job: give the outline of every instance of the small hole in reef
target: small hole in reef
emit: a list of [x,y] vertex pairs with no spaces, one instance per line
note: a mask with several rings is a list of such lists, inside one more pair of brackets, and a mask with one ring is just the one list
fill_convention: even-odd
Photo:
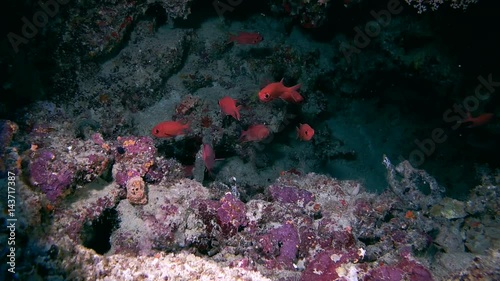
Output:
[[95,250],[99,254],[104,254],[111,249],[110,238],[113,231],[118,228],[119,220],[117,211],[113,208],[114,209],[105,209],[101,215],[96,219],[85,225],[82,230],[81,234],[81,238],[83,242],[83,246]]

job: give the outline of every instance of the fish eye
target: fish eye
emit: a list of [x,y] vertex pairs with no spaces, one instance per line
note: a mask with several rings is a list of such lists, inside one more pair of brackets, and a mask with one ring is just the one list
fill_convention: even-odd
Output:
[[155,133],[158,134],[159,132],[158,128],[157,130],[156,128]]
[[269,94],[267,93],[266,92],[264,96],[267,100],[269,98]]

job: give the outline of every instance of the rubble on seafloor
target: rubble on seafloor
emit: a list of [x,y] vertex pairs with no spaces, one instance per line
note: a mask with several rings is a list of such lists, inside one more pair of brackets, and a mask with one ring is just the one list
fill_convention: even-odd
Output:
[[[484,171],[483,184],[474,188],[466,202],[444,197],[440,185],[425,171],[414,169],[407,161],[394,166],[388,158],[384,158],[390,189],[379,195],[366,192],[359,181],[337,180],[327,176],[311,173],[285,172],[260,195],[241,202],[237,189],[224,193],[183,177],[181,166],[172,161],[158,157],[147,138],[137,137],[121,138],[113,142],[100,143],[99,135],[80,152],[88,156],[100,152],[113,171],[107,181],[100,169],[81,161],[69,166],[56,148],[66,147],[68,143],[39,140],[37,149],[31,147],[21,154],[24,164],[20,167],[18,185],[18,274],[20,278],[37,278],[47,280],[214,280],[222,278],[230,280],[496,280],[500,275],[497,265],[499,260],[498,217],[499,204],[497,171]],[[54,191],[33,180],[36,175],[32,166],[42,160],[50,162],[43,167],[54,167],[53,173],[66,169],[76,176],[50,179],[68,187],[54,197]],[[3,122],[2,141],[7,153],[14,132],[12,123]],[[141,201],[130,197],[129,184],[141,180]],[[35,156],[40,150],[50,152],[51,157]],[[77,151],[84,147],[75,140],[70,143]],[[56,130],[40,130],[36,132],[57,135]],[[131,169],[120,177],[118,171],[125,166]],[[96,173],[90,178],[79,176],[90,172]],[[7,238],[6,233],[1,233],[2,241]],[[106,232],[99,228],[107,224]]]

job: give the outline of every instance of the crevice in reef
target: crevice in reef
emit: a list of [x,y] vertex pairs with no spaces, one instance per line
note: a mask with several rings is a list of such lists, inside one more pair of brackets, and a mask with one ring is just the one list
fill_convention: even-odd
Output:
[[117,229],[119,223],[119,219],[117,211],[113,208],[104,210],[102,214],[96,219],[83,226],[81,234],[81,238],[83,246],[92,249],[99,254],[104,254],[111,249],[110,238],[113,231]]

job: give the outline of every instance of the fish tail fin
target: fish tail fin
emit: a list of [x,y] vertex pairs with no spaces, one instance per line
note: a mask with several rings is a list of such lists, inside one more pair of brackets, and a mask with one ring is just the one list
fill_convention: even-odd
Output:
[[289,88],[290,91],[298,91],[296,90],[300,89],[301,85],[300,83],[296,85]]
[[187,121],[183,126],[182,128],[184,132],[192,132],[192,130],[190,126],[191,126],[191,121]]
[[229,37],[226,43],[227,44],[229,44],[238,41],[236,40],[237,36],[238,35],[234,35],[230,33],[229,34],[228,33]]
[[299,103],[303,101],[303,97],[296,91],[293,91],[291,95],[293,100],[294,100],[295,103]]
[[457,122],[460,123],[465,123],[470,122],[472,121],[472,117],[470,112],[468,110],[466,113],[466,117],[459,121]]
[[210,178],[214,178],[213,177],[212,171],[207,168],[205,168],[205,169],[207,173]]
[[240,112],[239,111],[242,107],[240,104],[237,108],[236,112],[235,113],[237,118],[236,118],[239,122],[240,120]]
[[247,131],[242,131],[241,135],[239,139],[239,141],[244,142],[246,142],[246,139]]

